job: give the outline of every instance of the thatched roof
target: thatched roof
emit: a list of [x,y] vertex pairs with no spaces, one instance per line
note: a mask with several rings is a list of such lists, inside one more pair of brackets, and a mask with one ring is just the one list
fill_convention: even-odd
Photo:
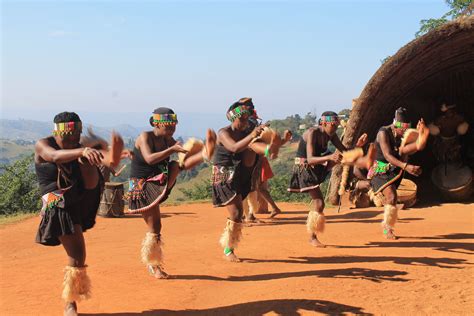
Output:
[[[403,47],[383,64],[369,81],[358,98],[354,100],[351,116],[345,135],[344,144],[350,148],[362,133],[368,133],[370,140],[374,140],[378,129],[382,126],[390,124],[393,119],[395,109],[400,106],[406,107],[412,115],[413,124],[422,116],[428,124],[436,117],[441,102],[456,103],[458,109],[471,123],[474,118],[474,15],[457,19],[412,41]],[[329,201],[335,205],[338,201],[337,191],[340,182],[341,168],[337,167],[332,173]]]

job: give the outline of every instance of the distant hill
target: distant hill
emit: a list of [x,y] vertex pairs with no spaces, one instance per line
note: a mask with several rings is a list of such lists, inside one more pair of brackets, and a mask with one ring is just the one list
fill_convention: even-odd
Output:
[[8,164],[11,162],[33,153],[34,147],[34,142],[32,141],[16,140],[12,140],[0,139],[0,164]]
[[[52,127],[52,123],[40,121],[19,119],[17,120],[0,119],[0,134],[3,139],[15,140],[34,141],[47,136],[51,135]],[[91,125],[96,134],[107,139],[109,137],[112,130],[119,131],[122,136],[126,139],[131,138],[135,138],[139,135],[140,131],[139,129],[133,126],[125,124],[108,127],[99,127]],[[86,122],[85,127],[89,126]]]

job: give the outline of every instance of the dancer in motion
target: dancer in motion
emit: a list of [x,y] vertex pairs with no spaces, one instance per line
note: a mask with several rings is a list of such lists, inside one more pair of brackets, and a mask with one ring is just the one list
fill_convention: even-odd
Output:
[[[126,213],[137,214],[142,214],[148,229],[142,243],[141,254],[142,261],[147,267],[150,273],[157,278],[167,278],[168,276],[163,269],[163,253],[162,248],[160,204],[167,199],[175,183],[180,170],[190,169],[202,162],[211,158],[214,150],[216,135],[212,130],[207,130],[206,143],[199,151],[185,149],[180,142],[176,141],[173,137],[178,121],[177,116],[171,108],[161,107],[154,110],[149,122],[153,130],[141,133],[135,142],[132,161],[128,195],[129,201],[129,209]],[[184,156],[180,163],[170,160],[170,156],[176,152]]]
[[[313,246],[320,247],[326,247],[318,240],[318,235],[324,231],[325,223],[325,217],[323,212],[325,207],[324,198],[319,185],[324,181],[329,172],[335,164],[341,163],[343,157],[342,153],[347,151],[336,133],[339,123],[338,115],[334,112],[330,111],[326,111],[322,115],[319,121],[319,125],[311,128],[304,132],[303,136],[300,140],[296,154],[295,164],[288,191],[295,193],[307,192],[312,199],[311,208],[309,212],[306,225],[307,229],[311,236],[310,242]],[[366,157],[360,157],[355,164],[367,166],[366,168],[371,165],[371,153]],[[367,142],[367,135],[363,134],[357,141],[356,147],[361,147]],[[333,153],[328,152],[328,146],[329,140],[336,147],[337,151]]]
[[413,165],[408,163],[408,156],[424,149],[427,143],[429,135],[429,130],[422,119],[418,122],[416,130],[410,128],[411,124],[409,120],[407,110],[401,107],[396,110],[394,119],[392,124],[380,128],[377,134],[376,141],[376,154],[374,164],[369,170],[368,177],[375,195],[383,193],[384,217],[382,224],[384,236],[388,239],[397,239],[394,233],[394,227],[397,221],[398,216],[397,201],[397,189],[401,182],[405,171],[415,176],[419,176],[422,171],[420,166]]
[[224,250],[224,259],[235,263],[240,261],[235,252],[242,235],[242,223],[243,207],[242,202],[251,190],[251,178],[259,155],[276,158],[280,144],[273,138],[268,144],[258,140],[266,126],[260,125],[249,128],[249,117],[254,116],[254,108],[248,104],[248,98],[243,98],[231,105],[227,111],[227,118],[232,124],[219,129],[212,170],[212,186],[213,206],[218,207],[226,207],[229,215],[220,243]]
[[54,125],[53,136],[41,139],[36,143],[34,159],[43,205],[41,212],[41,220],[36,237],[36,242],[48,246],[63,245],[68,257],[68,263],[65,269],[62,297],[66,303],[64,315],[77,315],[77,302],[90,296],[90,281],[86,271],[86,249],[83,233],[94,226],[97,209],[99,205],[103,182],[98,167],[103,164],[111,168],[116,167],[120,159],[123,142],[119,135],[113,133],[111,150],[98,150],[81,144],[82,123],[78,115],[72,112],[61,112],[54,117]]

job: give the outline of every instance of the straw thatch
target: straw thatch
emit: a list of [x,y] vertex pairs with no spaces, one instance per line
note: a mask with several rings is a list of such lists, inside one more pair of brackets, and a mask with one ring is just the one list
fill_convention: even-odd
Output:
[[[422,116],[428,124],[437,116],[440,104],[444,102],[457,104],[458,111],[462,113],[473,126],[472,121],[474,117],[474,16],[460,18],[444,25],[412,41],[403,47],[383,64],[369,81],[359,97],[354,100],[350,121],[347,127],[343,143],[348,147],[352,147],[357,138],[364,132],[368,133],[370,140],[374,140],[378,129],[382,126],[390,124],[393,119],[395,109],[400,106],[406,107],[411,112],[413,124]],[[332,173],[329,197],[329,203],[338,204],[338,191],[342,169],[339,165]],[[419,158],[423,163],[433,159],[431,154],[425,153]]]

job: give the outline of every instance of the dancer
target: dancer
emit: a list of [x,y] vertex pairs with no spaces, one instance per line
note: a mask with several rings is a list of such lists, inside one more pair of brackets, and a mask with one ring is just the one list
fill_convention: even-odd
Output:
[[249,129],[249,118],[254,114],[254,110],[248,103],[248,98],[244,98],[231,105],[227,112],[227,117],[231,124],[219,130],[218,135],[212,170],[212,186],[213,206],[218,207],[226,207],[229,215],[220,243],[224,250],[224,259],[235,263],[240,261],[234,252],[237,247],[242,235],[242,223],[243,207],[242,202],[251,190],[251,179],[259,154],[268,157],[274,157],[278,155],[279,144],[273,135],[269,145],[257,139],[267,126],[259,125]]
[[[320,247],[326,247],[318,240],[318,235],[324,231],[325,221],[325,217],[323,212],[325,207],[323,194],[320,189],[320,185],[325,179],[327,175],[334,165],[341,162],[343,158],[341,153],[347,150],[340,140],[336,133],[339,123],[339,119],[337,113],[329,111],[323,113],[319,122],[319,126],[313,127],[304,132],[298,146],[293,172],[288,190],[290,192],[297,193],[308,192],[312,200],[312,207],[309,212],[306,225],[307,229],[311,236],[310,242],[313,246]],[[358,139],[356,146],[361,148],[367,140],[367,135],[365,134]],[[329,140],[335,146],[338,151],[331,153],[328,152],[328,144]],[[359,164],[370,166],[370,157],[365,157],[364,159],[360,159]]]
[[56,246],[62,244],[68,256],[68,264],[65,269],[62,296],[66,303],[64,315],[77,315],[77,302],[90,296],[90,281],[86,271],[85,261],[86,257],[85,243],[83,233],[94,226],[97,209],[100,201],[100,195],[103,188],[103,183],[97,166],[103,164],[113,168],[118,164],[123,146],[123,142],[118,134],[114,134],[112,138],[112,151],[101,151],[88,147],[84,147],[80,142],[82,123],[78,115],[72,112],[61,112],[54,117],[54,125],[53,136],[41,139],[36,143],[34,159],[43,205],[41,212],[41,220],[36,237],[36,242],[48,246]]
[[[392,124],[380,128],[376,138],[376,156],[373,166],[369,169],[368,177],[375,195],[382,193],[384,206],[384,218],[382,224],[384,236],[388,239],[397,239],[394,233],[394,227],[397,221],[398,213],[397,204],[397,189],[402,180],[404,171],[416,176],[420,175],[422,171],[420,166],[413,165],[408,163],[408,156],[424,149],[426,145],[429,134],[429,130],[422,119],[418,122],[416,133],[416,137],[412,138],[414,130],[410,129],[411,124],[408,117],[407,110],[401,107],[396,110],[394,120]],[[408,141],[409,138],[415,141]]]
[[177,116],[172,109],[161,107],[154,110],[149,121],[154,130],[141,133],[135,142],[132,161],[128,195],[129,201],[129,209],[126,213],[142,215],[148,227],[148,231],[142,243],[141,254],[142,261],[147,267],[150,273],[157,278],[167,278],[168,276],[163,269],[163,253],[162,248],[160,204],[167,199],[175,183],[180,170],[193,168],[198,164],[212,157],[216,136],[212,130],[207,130],[206,141],[206,146],[200,151],[188,156],[180,163],[170,160],[170,156],[175,153],[187,154],[188,150],[184,149],[180,142],[176,141],[173,137],[178,121]]

